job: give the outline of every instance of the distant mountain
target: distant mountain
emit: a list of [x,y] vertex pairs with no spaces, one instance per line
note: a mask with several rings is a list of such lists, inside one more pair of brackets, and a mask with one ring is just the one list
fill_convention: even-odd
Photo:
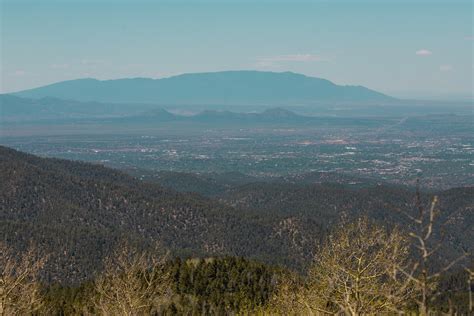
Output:
[[193,121],[216,123],[220,122],[249,123],[297,123],[303,121],[310,121],[314,118],[299,115],[291,111],[280,108],[271,108],[259,113],[239,113],[228,111],[223,111],[207,110],[193,116],[187,117],[188,120]]
[[118,118],[112,118],[112,120],[108,120],[108,122],[118,123],[118,124],[122,123],[129,124],[154,124],[162,122],[167,122],[179,120],[184,118],[183,116],[175,115],[161,108],[157,108],[134,115],[129,116],[125,116]]
[[283,119],[290,118],[292,119],[300,117],[302,117],[291,111],[281,108],[272,108],[264,111],[261,115],[262,116],[266,118],[275,119]]
[[86,102],[82,102],[73,100],[60,99],[55,97],[44,97],[37,99],[20,97],[8,94],[0,94],[0,121],[26,121],[50,119],[90,118],[93,117],[116,117],[138,115],[148,111],[156,111],[156,106],[145,104],[126,104],[102,103],[90,101]]
[[216,110],[206,110],[194,115],[176,115],[162,109],[151,110],[137,115],[129,116],[125,116],[118,118],[111,118],[107,120],[98,119],[96,121],[102,124],[132,124],[142,126],[161,126],[162,123],[176,123],[180,122],[190,126],[222,127],[257,126],[266,125],[279,126],[283,125],[288,126],[298,126],[302,124],[310,126],[349,126],[362,125],[366,126],[379,125],[385,123],[381,120],[376,121],[365,118],[352,118],[324,117],[306,116],[281,108],[270,108],[260,112],[252,112],[248,113]]
[[260,112],[236,112],[224,110],[205,110],[194,115],[182,115],[174,114],[162,108],[158,105],[147,104],[111,103],[66,100],[50,97],[46,97],[39,99],[26,98],[5,94],[0,94],[0,122],[37,122],[42,121],[47,124],[69,121],[73,120],[75,124],[95,123],[99,126],[111,125],[120,126],[145,126],[152,127],[162,123],[172,122],[197,123],[201,126],[212,126],[230,124],[225,126],[238,126],[242,124],[259,124],[263,123],[274,124],[296,124],[305,123],[319,125],[338,125],[370,124],[370,120],[364,119],[349,119],[329,117],[318,117],[301,115],[280,107],[268,108]]
[[223,72],[187,74],[161,79],[151,79],[143,78],[108,80],[82,79],[61,82],[29,90],[21,91],[14,94],[22,97],[35,98],[52,97],[82,101],[93,101],[119,103],[127,102],[136,103],[151,103],[163,105],[264,105],[268,106],[296,104],[301,105],[309,105],[321,102],[366,102],[383,103],[395,100],[388,96],[361,86],[341,86],[324,79],[316,78],[290,72],[277,73],[273,72],[245,71],[225,71]]

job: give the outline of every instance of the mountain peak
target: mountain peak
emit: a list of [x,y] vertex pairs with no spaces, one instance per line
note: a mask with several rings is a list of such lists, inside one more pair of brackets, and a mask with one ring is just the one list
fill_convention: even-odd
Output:
[[299,116],[295,113],[291,111],[278,107],[274,108],[272,108],[265,110],[262,114],[263,116],[277,118],[288,118],[295,117]]
[[324,79],[307,76],[291,72],[265,72],[250,70],[229,71],[185,74],[161,79],[135,78],[108,80],[101,81],[89,78],[67,81],[16,93],[15,95],[32,98],[53,97],[81,101],[94,101],[120,103],[150,103],[168,105],[258,105],[267,106],[271,104],[277,106],[285,106],[291,104],[304,104],[309,105],[324,102],[387,102],[394,99],[381,93],[360,86],[341,86]]

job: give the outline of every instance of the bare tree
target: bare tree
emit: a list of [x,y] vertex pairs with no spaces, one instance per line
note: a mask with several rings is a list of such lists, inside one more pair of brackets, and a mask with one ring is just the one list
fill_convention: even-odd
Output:
[[[406,282],[406,277],[397,271],[396,267],[403,266],[407,263],[409,251],[407,241],[397,228],[389,231],[372,223],[366,218],[361,218],[352,223],[343,222],[339,229],[328,237],[326,242],[316,254],[308,276],[307,284],[292,294],[288,282],[283,285],[276,301],[286,307],[286,301],[299,311],[295,314],[304,314],[311,315],[343,313],[349,315],[371,314],[398,310],[404,306],[412,292],[410,282]],[[280,313],[284,315],[284,310],[280,307]]]
[[165,256],[159,254],[158,250],[152,252],[148,251],[140,251],[124,242],[116,249],[112,255],[105,260],[104,265],[104,272],[99,276],[95,282],[95,297],[94,302],[97,309],[102,315],[147,315],[157,311],[162,307],[167,304],[171,294],[171,282],[170,275],[165,270]]
[[[396,268],[406,276],[408,281],[412,281],[419,295],[415,298],[419,314],[423,316],[430,313],[430,306],[437,297],[442,294],[438,288],[438,283],[441,276],[467,256],[466,251],[460,256],[439,267],[435,263],[439,251],[443,245],[442,231],[441,230],[445,223],[437,223],[440,212],[437,207],[438,205],[438,197],[434,196],[428,207],[424,207],[419,189],[417,189],[416,198],[416,204],[417,214],[413,216],[407,213],[404,214],[412,221],[411,230],[407,233],[410,236],[414,252],[413,261],[409,268],[400,266]],[[438,234],[435,233],[438,228]]]
[[290,274],[288,275],[283,275],[278,281],[276,294],[270,297],[264,312],[263,315],[303,315],[307,313],[305,303],[303,296],[303,284],[301,278],[294,274]]
[[474,313],[473,301],[472,292],[472,288],[474,285],[474,270],[473,270],[469,268],[465,267],[465,269],[468,274],[468,281],[467,279],[468,287],[468,310],[471,315]]
[[43,298],[40,292],[41,288],[38,279],[40,270],[42,269],[46,260],[45,256],[41,257],[32,245],[26,252],[19,254],[7,246],[2,242],[0,242],[0,265],[1,269],[0,284],[0,315],[26,315],[31,314],[39,310],[44,303]]

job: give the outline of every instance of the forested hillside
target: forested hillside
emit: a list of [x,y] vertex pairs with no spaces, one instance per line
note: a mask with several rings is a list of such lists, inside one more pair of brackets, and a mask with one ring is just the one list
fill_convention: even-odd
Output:
[[2,177],[0,199],[2,240],[17,247],[26,247],[31,241],[52,255],[49,278],[75,281],[84,279],[100,267],[101,259],[118,240],[124,238],[139,240],[144,244],[158,240],[167,248],[189,255],[235,253],[262,256],[267,246],[264,238],[260,250],[251,246],[252,242],[242,236],[264,236],[272,229],[238,216],[231,208],[193,194],[181,194],[164,189],[157,185],[143,183],[119,172],[95,165],[51,159],[42,159],[1,147],[0,169]]
[[[258,214],[262,221],[280,221],[278,226],[292,231],[292,242],[308,240],[309,235],[313,243],[339,220],[342,214],[352,217],[367,215],[385,225],[408,223],[406,213],[415,210],[415,188],[384,184],[369,178],[362,178],[339,173],[316,172],[273,178],[255,178],[240,173],[224,174],[207,173],[199,174],[172,172],[153,172],[141,170],[129,170],[130,173],[141,177],[146,181],[159,183],[166,187],[183,192],[198,192],[239,210],[239,213]],[[446,221],[444,238],[450,239],[450,245],[445,251],[451,255],[458,253],[463,246],[472,249],[472,241],[474,237],[473,222],[474,195],[472,186],[437,192],[421,194],[426,204],[434,194],[439,196],[442,222]]]
[[[406,223],[398,210],[413,210],[414,192],[406,190],[382,186],[354,189],[334,184],[259,183],[239,185],[220,192],[218,198],[210,199],[191,193],[180,193],[153,183],[142,181],[102,166],[63,160],[41,158],[15,151],[5,147],[0,147],[0,211],[1,241],[17,249],[26,249],[32,242],[44,253],[50,255],[44,277],[46,281],[75,282],[85,280],[101,269],[101,261],[117,243],[124,238],[139,242],[144,247],[158,241],[175,255],[190,256],[206,256],[237,255],[299,269],[305,268],[316,244],[321,240],[332,224],[344,213],[350,216],[365,214],[383,223]],[[440,208],[445,219],[449,219],[447,240],[454,253],[461,245],[473,249],[473,188],[460,188],[439,193]]]

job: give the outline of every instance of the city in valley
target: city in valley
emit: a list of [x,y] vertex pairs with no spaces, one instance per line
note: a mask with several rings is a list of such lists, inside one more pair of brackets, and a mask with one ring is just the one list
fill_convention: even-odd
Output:
[[[428,189],[443,189],[474,184],[474,130],[471,117],[455,115],[421,115],[412,117],[360,118],[320,118],[310,123],[274,122],[242,126],[234,121],[224,127],[214,123],[198,124],[167,122],[148,123],[148,126],[138,125],[117,126],[113,121],[104,127],[105,132],[86,122],[67,125],[51,126],[44,130],[46,135],[33,135],[4,137],[3,143],[14,148],[41,156],[87,161],[125,170],[143,178],[160,171],[170,171],[192,173],[220,173],[237,172],[264,180],[302,175],[314,172],[330,173],[333,181],[344,182],[347,175],[355,178],[348,183],[371,182],[384,182],[412,186],[419,180],[422,186]],[[14,126],[22,134],[28,133],[28,129],[38,128],[41,122],[34,125]],[[69,135],[71,126],[76,129],[75,134]]]

